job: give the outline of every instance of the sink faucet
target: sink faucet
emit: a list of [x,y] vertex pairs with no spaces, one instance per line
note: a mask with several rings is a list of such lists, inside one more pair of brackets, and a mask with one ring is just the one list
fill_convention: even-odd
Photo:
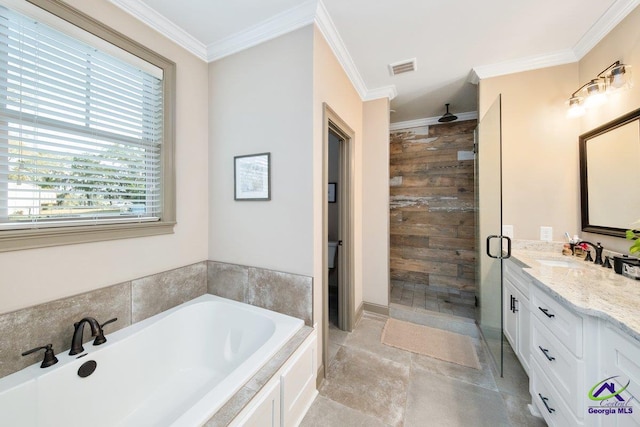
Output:
[[70,349],[69,355],[73,355],[78,354],[84,351],[83,345],[82,344],[83,340],[84,324],[88,323],[91,329],[91,335],[94,337],[98,337],[96,340],[101,336],[104,337],[104,335],[101,327],[97,320],[91,317],[86,317],[78,322],[74,323],[74,334],[73,334],[71,350]]
[[602,254],[604,249],[600,242],[597,242],[595,246],[592,242],[585,241],[581,241],[580,243],[588,244],[588,245],[592,246],[595,250],[595,258],[594,263],[600,265],[604,264],[603,263]]

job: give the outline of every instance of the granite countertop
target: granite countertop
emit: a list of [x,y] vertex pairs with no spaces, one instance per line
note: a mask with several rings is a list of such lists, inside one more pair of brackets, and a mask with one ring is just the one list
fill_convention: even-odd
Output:
[[[615,273],[613,269],[605,268],[577,257],[561,255],[562,244],[519,244],[514,246],[511,259],[523,268],[524,272],[540,287],[561,302],[580,313],[601,318],[615,325],[640,342],[640,282]],[[569,264],[569,266],[553,266],[554,263]]]

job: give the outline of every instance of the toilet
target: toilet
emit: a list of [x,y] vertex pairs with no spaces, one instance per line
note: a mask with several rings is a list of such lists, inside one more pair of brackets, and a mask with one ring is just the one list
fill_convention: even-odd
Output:
[[337,253],[338,241],[328,241],[328,268],[331,269],[335,268],[335,261]]

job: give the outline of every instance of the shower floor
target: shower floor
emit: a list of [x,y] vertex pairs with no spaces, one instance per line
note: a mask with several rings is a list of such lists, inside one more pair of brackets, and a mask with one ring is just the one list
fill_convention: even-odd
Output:
[[443,290],[435,290],[424,284],[414,283],[392,280],[391,287],[390,302],[417,309],[432,311],[474,319],[475,315],[475,302],[474,293],[466,292],[454,292]]

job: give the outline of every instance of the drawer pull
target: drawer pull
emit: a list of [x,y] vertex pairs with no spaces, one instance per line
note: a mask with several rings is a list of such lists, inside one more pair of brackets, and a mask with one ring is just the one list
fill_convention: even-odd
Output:
[[542,311],[548,318],[552,318],[556,316],[555,315],[548,312],[550,310],[540,307],[538,307],[540,311]]
[[548,351],[549,353],[549,350],[544,348],[540,346],[539,347],[539,348],[543,353],[549,361],[554,361],[555,359],[555,357],[549,356]]
[[510,295],[510,311],[513,312],[514,310],[514,299],[516,299],[512,296],[514,295]]
[[555,409],[550,407],[547,402],[548,400],[548,398],[544,397],[539,393],[538,394],[539,396],[546,408],[549,413],[551,413],[555,412]]

